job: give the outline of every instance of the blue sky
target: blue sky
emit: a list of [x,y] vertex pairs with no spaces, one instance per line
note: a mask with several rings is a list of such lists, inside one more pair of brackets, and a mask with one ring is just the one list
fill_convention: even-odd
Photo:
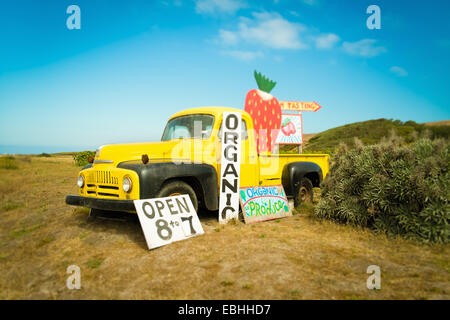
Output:
[[[448,89],[450,66],[450,1],[306,0],[252,1],[248,0],[166,0],[156,1],[72,0],[2,0],[0,8],[0,152],[49,152],[93,149],[102,144],[160,140],[168,116],[187,107],[206,106],[228,106],[243,108],[246,92],[257,87],[252,75],[255,68],[278,83],[271,93],[280,100],[316,101],[324,107],[316,113],[304,113],[304,133],[311,133],[352,122],[380,118],[389,118],[422,122],[450,119],[450,94]],[[81,30],[69,30],[66,25],[67,6],[77,4],[81,10]],[[374,4],[381,8],[381,30],[369,30],[366,25],[368,6]]]

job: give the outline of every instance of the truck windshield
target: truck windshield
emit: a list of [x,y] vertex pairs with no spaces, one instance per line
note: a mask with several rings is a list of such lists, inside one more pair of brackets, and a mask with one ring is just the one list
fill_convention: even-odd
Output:
[[164,131],[161,141],[167,141],[177,139],[187,139],[191,138],[200,139],[208,139],[211,133],[214,122],[214,116],[210,115],[200,114],[192,115],[181,116],[170,120],[167,125]]

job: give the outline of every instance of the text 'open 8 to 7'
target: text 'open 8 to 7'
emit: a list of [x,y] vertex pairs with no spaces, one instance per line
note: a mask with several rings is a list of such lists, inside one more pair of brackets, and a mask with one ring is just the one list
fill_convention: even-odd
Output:
[[166,245],[172,242],[186,239],[205,233],[199,220],[190,198],[188,195],[178,195],[170,197],[139,200],[134,200],[134,204],[145,236],[148,247],[150,249]]

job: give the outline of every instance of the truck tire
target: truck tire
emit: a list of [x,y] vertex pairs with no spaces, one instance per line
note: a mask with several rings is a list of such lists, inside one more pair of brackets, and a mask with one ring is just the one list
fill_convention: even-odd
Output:
[[294,203],[295,207],[299,206],[302,203],[312,203],[313,201],[313,185],[310,179],[306,178],[301,178],[300,183],[294,199]]
[[198,212],[198,200],[195,192],[192,187],[188,184],[184,182],[179,180],[175,180],[167,183],[163,185],[157,196],[158,198],[161,197],[166,197],[185,194],[188,194],[190,198],[196,212]]

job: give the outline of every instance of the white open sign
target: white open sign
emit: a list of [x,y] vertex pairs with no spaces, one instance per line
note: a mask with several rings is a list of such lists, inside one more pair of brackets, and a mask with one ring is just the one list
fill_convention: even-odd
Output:
[[134,200],[134,204],[145,236],[148,247],[150,249],[166,245],[172,242],[187,239],[204,233],[203,229],[189,196],[187,195],[179,195],[170,197],[139,200]]

